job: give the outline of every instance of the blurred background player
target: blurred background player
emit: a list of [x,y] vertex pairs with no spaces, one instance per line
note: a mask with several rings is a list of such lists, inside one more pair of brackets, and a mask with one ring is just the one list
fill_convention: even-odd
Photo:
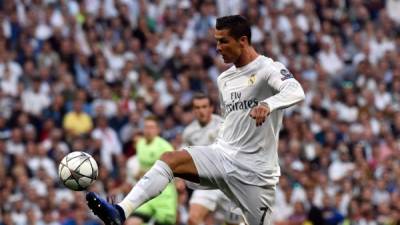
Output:
[[[157,118],[154,116],[149,116],[144,119],[143,137],[138,138],[136,145],[136,157],[139,165],[137,173],[134,175],[136,180],[139,180],[152,166],[160,157],[164,152],[173,151],[173,146],[165,139],[159,136],[160,130]],[[156,224],[171,225],[176,224],[177,216],[177,192],[174,183],[170,183],[160,195],[138,208],[133,215],[126,223],[133,225],[138,225],[149,222],[152,222]]]
[[[213,113],[214,109],[210,98],[204,94],[198,93],[193,96],[192,103],[192,108],[195,118],[195,120],[187,126],[183,132],[183,146],[204,146],[212,144],[215,140],[218,134],[222,122],[223,124],[223,119],[219,116]],[[241,216],[239,212],[231,212],[232,205],[229,202],[228,198],[219,190],[194,190],[190,199],[189,216],[189,225],[210,224],[214,224],[215,215],[211,213],[217,210],[223,214],[226,223],[231,224],[239,224]]]

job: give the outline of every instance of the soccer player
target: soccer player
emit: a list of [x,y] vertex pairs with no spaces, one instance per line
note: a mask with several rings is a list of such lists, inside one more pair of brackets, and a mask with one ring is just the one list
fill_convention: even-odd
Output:
[[220,189],[225,195],[239,206],[243,213],[245,221],[248,225],[271,224],[271,208],[274,202],[275,191],[280,175],[277,152],[279,133],[282,123],[284,108],[294,105],[304,99],[304,91],[299,83],[287,69],[284,65],[269,58],[258,54],[251,44],[251,27],[247,19],[239,15],[219,17],[216,22],[216,28],[214,36],[217,42],[217,50],[222,56],[225,63],[234,64],[218,77],[218,85],[220,100],[224,114],[224,122],[221,127],[219,136],[213,145],[188,147],[183,150],[165,153],[132,189],[122,201],[115,205],[109,203],[92,192],[88,192],[86,196],[89,208],[107,224],[121,224],[136,208],[158,195],[176,176],[212,189]]
[[[192,109],[196,118],[192,123],[187,126],[183,132],[183,146],[204,146],[211,145],[217,137],[220,125],[222,124],[223,120],[220,116],[213,114],[213,107],[210,98],[201,93],[193,95],[192,104]],[[231,224],[239,224],[241,216],[239,213],[231,212],[232,206],[226,196],[219,190],[195,190],[190,200],[189,217],[189,225],[195,225],[204,224],[207,217],[213,215],[210,213],[217,210],[223,214],[226,223]]]
[[[173,146],[166,140],[159,136],[160,129],[159,127],[157,118],[153,116],[149,116],[144,119],[143,137],[139,138],[136,144],[136,155],[139,165],[139,171],[135,178],[139,178],[143,176],[161,156],[163,153],[173,151]],[[178,200],[177,192],[174,183],[170,183],[157,197],[139,207],[133,214],[136,219],[140,218],[144,222],[148,222],[153,219],[156,224],[171,225],[176,224]]]

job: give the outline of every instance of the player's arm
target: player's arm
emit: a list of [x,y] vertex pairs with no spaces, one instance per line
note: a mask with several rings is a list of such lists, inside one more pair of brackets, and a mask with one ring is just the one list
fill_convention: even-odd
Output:
[[300,102],[305,99],[305,94],[303,89],[298,81],[294,77],[292,73],[282,64],[277,62],[274,62],[269,74],[268,73],[266,77],[268,85],[277,91],[278,93],[266,99],[262,102],[268,105],[271,112],[277,109],[281,109],[289,107],[296,104]]
[[294,79],[293,75],[287,70],[283,64],[276,62],[274,62],[268,70],[265,78],[269,86],[276,90],[276,94],[260,102],[258,106],[253,108],[250,114],[250,116],[256,120],[256,125],[259,126],[263,123],[268,115],[275,110],[280,109],[286,108],[304,100],[305,96],[304,91],[298,81]]

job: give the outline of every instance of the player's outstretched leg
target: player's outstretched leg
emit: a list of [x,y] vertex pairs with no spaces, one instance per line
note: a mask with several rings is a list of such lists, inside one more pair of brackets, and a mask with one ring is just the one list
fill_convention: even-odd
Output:
[[126,217],[130,215],[139,207],[144,203],[159,195],[174,178],[174,175],[188,180],[194,182],[199,183],[198,173],[190,154],[186,151],[175,151],[165,153],[161,156],[161,160],[158,160],[152,167],[136,184],[122,201],[116,205],[111,204],[94,193],[90,192],[86,196],[88,205],[97,216],[104,221],[106,225],[117,225],[122,224]]
[[124,213],[123,209],[120,206],[109,203],[105,200],[100,197],[95,193],[91,192],[87,192],[86,197],[87,203],[89,207],[93,212],[96,215],[107,225],[122,225],[126,219]]

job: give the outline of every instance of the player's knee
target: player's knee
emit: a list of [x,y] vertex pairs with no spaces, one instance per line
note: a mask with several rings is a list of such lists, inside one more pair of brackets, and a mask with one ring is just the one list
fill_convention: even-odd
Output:
[[198,177],[196,168],[189,153],[185,151],[175,151],[171,152],[163,153],[160,159],[168,165],[174,174],[174,176],[176,176],[189,180],[193,182],[199,183],[199,179]]
[[177,165],[177,159],[175,152],[166,152],[161,155],[160,159],[168,165],[171,169],[172,170],[174,171],[174,169]]

